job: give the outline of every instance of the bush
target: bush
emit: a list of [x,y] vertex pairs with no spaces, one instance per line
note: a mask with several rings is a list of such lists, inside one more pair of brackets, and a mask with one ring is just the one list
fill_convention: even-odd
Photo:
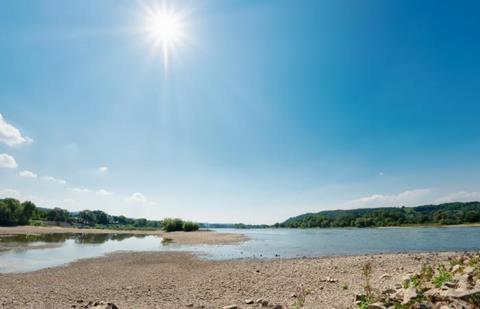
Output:
[[193,231],[197,231],[199,228],[199,224],[189,221],[184,221],[178,218],[165,218],[162,222],[162,229],[167,232],[182,231],[189,232]]
[[162,229],[167,232],[180,231],[184,230],[183,229],[184,222],[181,219],[177,218],[165,218],[162,223]]
[[189,221],[185,221],[183,224],[183,231],[187,232],[196,231],[199,229],[199,225],[196,223]]

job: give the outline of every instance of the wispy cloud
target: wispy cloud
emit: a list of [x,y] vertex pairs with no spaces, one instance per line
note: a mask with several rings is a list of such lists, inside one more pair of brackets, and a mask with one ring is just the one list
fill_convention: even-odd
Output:
[[480,201],[480,192],[478,191],[474,191],[470,192],[466,191],[457,191],[438,198],[435,201],[435,203],[440,203],[457,202],[476,201]]
[[31,138],[23,136],[19,130],[12,125],[7,122],[2,115],[1,113],[0,115],[0,142],[9,146],[13,146],[33,142]]
[[375,194],[368,196],[363,197],[345,202],[342,206],[348,208],[363,207],[404,206],[417,205],[425,201],[431,194],[431,189],[415,189],[413,190],[409,190],[396,194],[384,195],[386,194]]
[[90,191],[89,189],[80,187],[76,187],[76,188],[71,189],[75,192],[80,193],[89,193]]
[[97,172],[101,174],[106,173],[107,173],[109,169],[107,168],[109,167],[104,166],[102,166],[98,168],[97,171]]
[[20,194],[17,190],[13,189],[0,189],[0,196],[3,197],[19,197],[20,195]]
[[48,176],[44,176],[43,179],[46,181],[57,183],[63,185],[65,185],[67,183],[66,180],[60,179],[50,176],[46,175]]
[[18,165],[14,157],[10,155],[3,153],[5,154],[0,154],[0,168],[11,168],[13,169],[18,167]]
[[140,192],[136,192],[134,193],[126,199],[127,202],[131,204],[141,205],[146,206],[152,206],[156,205],[156,203],[149,201],[143,193]]
[[97,195],[104,196],[109,196],[113,194],[114,193],[103,189],[99,189],[101,190],[97,190],[96,193]]
[[130,196],[127,198],[127,202],[134,203],[143,203],[147,202],[147,200],[144,194],[143,194],[139,192],[135,192],[137,193],[134,193]]
[[31,171],[25,170],[23,172],[22,170],[19,174],[20,177],[31,178],[37,178],[38,176],[37,174]]

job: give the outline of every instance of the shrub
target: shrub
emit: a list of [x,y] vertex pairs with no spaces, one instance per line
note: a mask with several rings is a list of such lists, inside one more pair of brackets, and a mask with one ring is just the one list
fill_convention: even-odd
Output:
[[167,232],[180,231],[184,230],[183,229],[184,223],[181,219],[177,218],[165,218],[162,223],[162,229]]
[[183,231],[187,232],[196,231],[199,229],[199,225],[196,223],[189,221],[185,221],[183,224]]

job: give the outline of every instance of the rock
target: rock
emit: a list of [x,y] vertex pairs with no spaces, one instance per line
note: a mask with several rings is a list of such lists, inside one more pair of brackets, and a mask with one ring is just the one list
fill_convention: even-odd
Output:
[[368,309],[383,309],[387,308],[381,303],[379,302],[371,304],[368,305]]
[[395,284],[394,288],[395,286],[395,290],[396,288],[398,290],[403,288],[404,287],[400,284],[399,283]]
[[338,281],[337,279],[329,277],[328,277],[324,280],[327,282],[334,283]]
[[296,298],[297,296],[297,294],[296,293],[292,293],[291,296],[292,298]]
[[380,277],[380,280],[388,278],[391,278],[393,276],[391,275],[386,273],[384,274]]
[[187,307],[192,307],[195,305],[193,303],[189,303],[188,305],[187,303]]
[[403,289],[399,290],[395,293],[391,295],[391,298],[394,300],[399,301],[403,301],[404,295]]
[[273,309],[283,309],[283,306],[279,304],[278,304],[274,306]]
[[223,309],[238,309],[240,308],[236,305],[231,305],[227,306],[224,306]]
[[251,299],[247,299],[246,301],[245,299],[245,304],[253,304],[254,302],[255,301]]
[[452,268],[451,272],[454,273],[458,272],[460,270],[461,266],[460,264],[456,264],[458,265],[454,265]]
[[269,303],[267,300],[262,300],[261,305],[263,307],[267,307]]
[[454,288],[456,287],[456,283],[452,282],[445,282],[444,285],[445,287],[450,288]]
[[471,276],[467,274],[465,274],[461,276],[455,276],[456,281],[457,280],[459,289],[470,289],[472,286],[471,280]]
[[402,304],[404,305],[408,303],[413,299],[417,297],[417,291],[415,287],[409,287],[409,288],[404,290],[403,300]]
[[473,267],[469,266],[464,269],[464,274],[468,275],[469,276],[473,275],[473,274],[475,270]]
[[263,299],[260,298],[256,300],[255,303],[260,304],[262,303]]
[[91,308],[100,309],[118,309],[118,308],[115,304],[101,301],[97,301],[92,304],[92,302],[89,302],[89,304],[87,304],[87,309],[91,304]]
[[461,299],[467,301],[472,298],[476,297],[480,297],[480,289],[476,288],[477,289],[472,289],[466,290],[468,289],[447,290],[446,296],[454,298]]

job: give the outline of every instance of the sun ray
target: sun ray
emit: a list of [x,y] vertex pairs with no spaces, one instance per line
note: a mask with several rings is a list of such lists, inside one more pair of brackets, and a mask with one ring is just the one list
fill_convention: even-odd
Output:
[[185,13],[168,5],[166,1],[163,1],[161,5],[151,6],[144,6],[144,25],[142,31],[146,36],[153,48],[155,52],[160,52],[162,55],[164,69],[167,71],[172,54],[186,39],[186,30]]

